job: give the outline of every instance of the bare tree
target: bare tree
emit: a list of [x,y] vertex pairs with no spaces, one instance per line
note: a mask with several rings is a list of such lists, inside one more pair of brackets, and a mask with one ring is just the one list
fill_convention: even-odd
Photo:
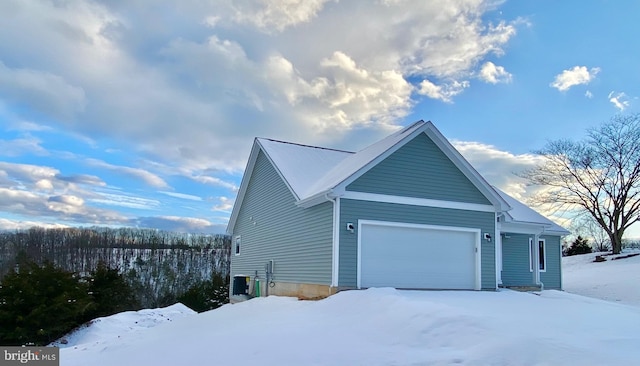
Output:
[[585,214],[581,215],[573,220],[570,229],[574,235],[580,235],[585,238],[587,238],[592,242],[592,246],[595,251],[600,252],[609,251],[611,248],[608,234],[591,215],[585,212]]
[[640,220],[640,114],[626,116],[618,115],[596,128],[587,129],[587,138],[581,141],[561,140],[548,142],[544,148],[536,153],[544,158],[544,162],[534,168],[525,171],[519,175],[528,180],[530,184],[546,187],[531,200],[534,205],[546,205],[565,212],[588,213],[608,235],[614,255],[622,250],[622,238],[626,229]]

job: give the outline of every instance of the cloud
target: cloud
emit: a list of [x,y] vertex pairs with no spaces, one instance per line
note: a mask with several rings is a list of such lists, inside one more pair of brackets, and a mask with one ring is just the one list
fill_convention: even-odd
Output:
[[216,177],[207,176],[203,175],[196,175],[194,176],[190,176],[190,178],[197,182],[205,184],[227,188],[233,191],[238,191],[238,186],[230,182],[228,182]]
[[187,194],[175,192],[165,191],[160,191],[158,192],[172,197],[188,200],[195,201],[202,201],[202,198],[198,196]]
[[0,150],[4,156],[14,157],[23,155],[27,154],[31,154],[41,156],[49,155],[49,152],[41,146],[41,140],[32,136],[24,136],[24,137],[11,140],[4,140],[0,139]]
[[[275,0],[271,1],[259,1],[237,2],[234,4],[235,8],[235,20],[242,23],[250,23],[263,30],[268,31],[272,30],[281,31],[288,27],[307,22],[317,14],[328,0]],[[207,24],[214,24],[217,22],[209,20]],[[217,17],[211,17],[208,19],[220,19]]]
[[85,161],[88,165],[95,167],[102,168],[118,174],[129,176],[141,180],[152,187],[165,188],[169,186],[162,178],[155,174],[142,169],[110,164],[101,160],[90,158],[85,159]]
[[15,230],[23,230],[28,229],[35,226],[50,229],[64,228],[69,226],[57,223],[52,223],[36,221],[14,220],[4,219],[6,218],[0,218],[0,230],[14,231]]
[[50,115],[57,118],[68,119],[72,118],[84,109],[86,102],[86,97],[82,88],[71,85],[61,76],[45,71],[21,68],[8,68],[0,59],[0,96],[8,100],[23,106],[28,106],[46,115]]
[[485,63],[482,67],[480,71],[480,79],[486,82],[494,84],[499,83],[508,83],[512,80],[512,75],[506,71],[504,67],[495,65],[491,61]]
[[[244,168],[253,137],[262,136],[328,146],[360,136],[365,127],[373,140],[387,134],[411,111],[415,92],[448,102],[469,87],[469,79],[479,74],[487,56],[500,56],[516,32],[519,20],[488,22],[485,15],[496,7],[496,2],[472,0],[432,1],[329,2],[325,1],[155,2],[153,6],[138,2],[36,2],[9,0],[0,2],[0,13],[12,15],[0,18],[0,55],[12,55],[1,67],[11,108],[24,102],[24,110],[37,110],[46,115],[43,124],[93,139],[111,139],[149,159],[195,171],[213,169],[239,172]],[[164,187],[161,181],[143,174],[138,176],[155,187]],[[171,13],[172,21],[157,27],[157,19],[164,19]],[[496,80],[503,78],[496,65]],[[27,113],[17,119],[29,120]]]
[[169,231],[182,232],[218,233],[224,233],[226,229],[226,225],[212,223],[209,221],[204,219],[188,217],[168,216],[156,216],[152,217],[141,217],[131,220],[130,224],[140,227],[147,228],[156,228]]
[[452,143],[455,147],[489,183],[497,187],[518,199],[523,199],[529,195],[530,188],[523,179],[517,176],[516,174],[533,167],[543,161],[541,157],[533,154],[522,154],[516,155],[506,151],[501,150],[494,146],[476,142],[458,141],[453,139]]
[[[88,224],[120,224],[127,219],[124,215],[113,211],[87,205],[87,201],[98,196],[94,189],[105,186],[105,182],[94,176],[84,175],[64,176],[56,169],[50,167],[16,163],[0,162],[0,211],[27,218],[38,218],[45,223],[49,220],[57,222]],[[21,221],[35,221],[29,219]]]
[[591,91],[587,90],[585,93],[585,97],[589,98],[590,99],[594,98],[593,97],[593,93]]
[[219,202],[219,203],[214,206],[213,209],[215,211],[225,212],[230,213],[233,207],[235,200],[236,199],[231,199],[227,197],[221,196],[217,198]]
[[153,199],[149,199],[128,194],[109,193],[105,192],[101,192],[96,196],[89,199],[90,202],[104,205],[122,207],[144,210],[156,210],[160,205],[160,201]]
[[612,104],[618,109],[622,112],[623,111],[628,107],[630,106],[630,103],[627,96],[624,92],[620,92],[616,93],[615,91],[611,91],[608,95],[607,97]]
[[452,103],[452,97],[459,94],[470,85],[468,81],[464,81],[460,82],[455,81],[449,84],[437,85],[426,79],[420,83],[420,88],[418,89],[418,93],[426,96],[433,99],[438,99],[448,103]]
[[585,66],[575,66],[568,70],[562,70],[564,71],[556,76],[554,81],[549,85],[561,91],[565,91],[569,89],[574,86],[584,84],[589,84],[595,77],[600,71],[600,68],[596,67],[589,69]]

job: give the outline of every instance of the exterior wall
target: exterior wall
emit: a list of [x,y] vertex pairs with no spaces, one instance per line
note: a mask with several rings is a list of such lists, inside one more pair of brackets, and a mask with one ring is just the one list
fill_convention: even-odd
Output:
[[441,200],[482,204],[491,204],[488,200],[449,159],[426,134],[422,133],[417,136],[346,187],[347,191],[353,191]]
[[[260,150],[239,212],[233,234],[233,246],[237,235],[241,236],[240,255],[235,255],[235,246],[232,247],[231,276],[242,274],[253,278],[257,270],[261,281],[265,281],[265,264],[270,260],[274,260],[274,282],[330,285],[332,276],[333,204],[328,202],[306,209],[294,206],[296,200],[266,156]],[[271,295],[277,293],[270,290]]]
[[[462,227],[477,228],[483,233],[487,232],[493,234],[495,230],[495,214],[491,212],[484,212],[417,206],[345,199],[341,199],[340,210],[339,239],[339,288],[355,288],[357,284],[357,220],[373,220]],[[481,289],[496,289],[495,267],[495,252],[494,243],[481,239]],[[355,223],[356,230],[353,234],[345,229],[348,222]],[[393,250],[392,243],[390,243],[390,250]]]
[[[502,281],[504,286],[534,286],[534,275],[530,268],[529,239],[534,237],[530,234],[522,234],[506,233],[502,238],[503,265],[502,276]],[[544,289],[561,289],[561,266],[560,243],[561,241],[559,236],[541,236],[540,239],[545,239],[546,272],[540,272],[540,280],[544,285]]]
[[544,284],[544,289],[561,289],[561,249],[560,251],[561,243],[561,237],[557,236],[547,236],[543,235],[540,238],[545,240],[546,260],[546,271],[540,273],[541,282]]
[[534,286],[534,275],[530,269],[529,239],[533,235],[527,234],[504,233],[502,237],[502,255],[503,259],[502,276],[502,281],[504,286]]

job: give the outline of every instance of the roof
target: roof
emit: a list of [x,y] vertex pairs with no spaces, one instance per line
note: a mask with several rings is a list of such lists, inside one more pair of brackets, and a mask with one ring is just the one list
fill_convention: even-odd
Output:
[[308,197],[314,182],[320,181],[332,168],[338,165],[344,160],[355,154],[351,152],[329,149],[286,142],[262,138],[258,138],[257,141],[270,159],[275,167],[279,170],[283,178],[293,192],[298,200]]
[[570,234],[570,232],[523,203],[510,196],[498,188],[494,187],[494,188],[509,204],[513,208],[505,213],[506,222],[540,225],[545,227],[545,231],[557,233],[564,235]]
[[431,122],[418,121],[357,152],[352,152],[299,144],[263,138],[256,138],[229,222],[228,231],[232,231],[240,207],[259,151],[263,151],[292,193],[301,207],[309,207],[324,201],[329,197],[338,197],[344,192],[345,187],[420,133],[426,133],[475,186],[486,196],[498,212],[506,212],[517,206],[515,216],[522,218],[522,223],[527,223],[526,219],[535,216],[527,210],[537,214],[536,220],[544,220],[545,224],[554,224],[525,205],[493,187],[468,163]]

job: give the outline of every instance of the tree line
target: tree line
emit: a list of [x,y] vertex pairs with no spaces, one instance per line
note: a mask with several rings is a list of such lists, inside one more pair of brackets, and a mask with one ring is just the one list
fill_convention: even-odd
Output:
[[211,280],[215,277],[228,278],[229,270],[231,241],[228,236],[219,234],[213,235],[180,233],[140,228],[48,228],[34,227],[27,230],[20,230],[0,233],[0,280],[11,271],[19,271],[18,257],[22,255],[27,259],[38,264],[49,262],[55,267],[73,273],[84,275],[96,270],[99,264],[118,271],[132,288],[141,307],[148,308],[170,305],[191,288]]

